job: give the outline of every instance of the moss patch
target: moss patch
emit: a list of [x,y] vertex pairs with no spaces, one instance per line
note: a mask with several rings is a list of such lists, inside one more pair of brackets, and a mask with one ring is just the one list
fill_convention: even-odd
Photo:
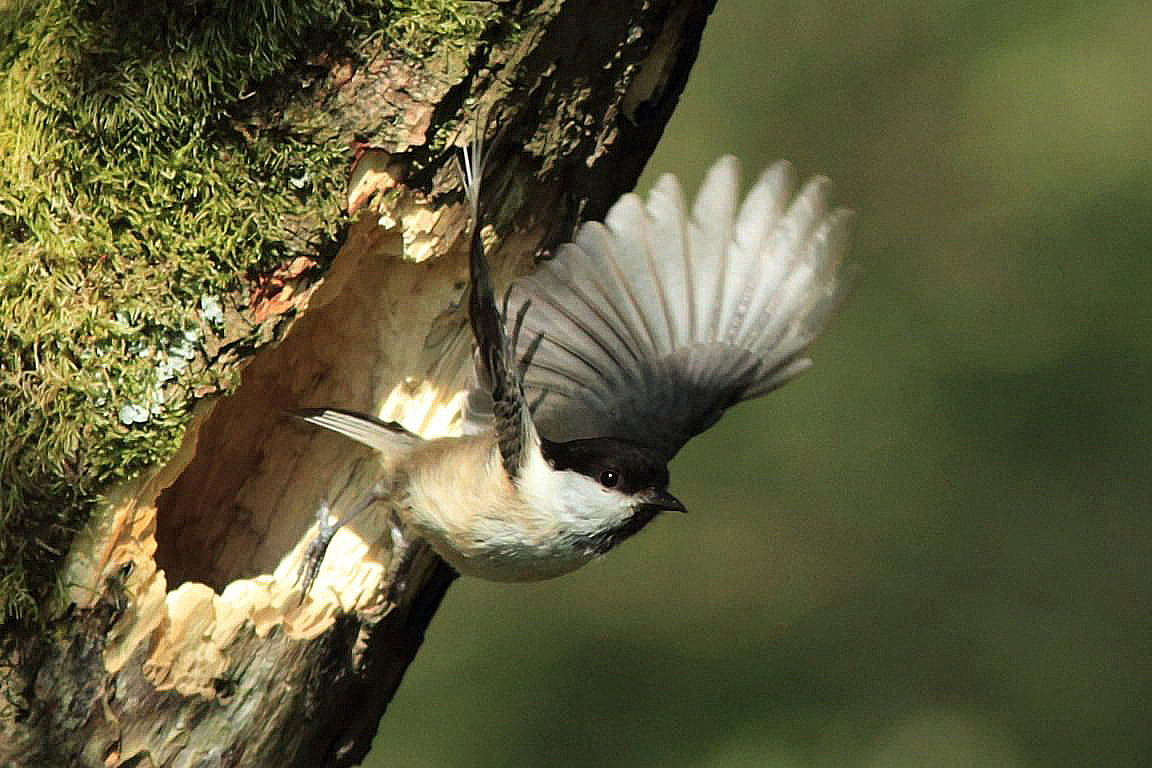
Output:
[[0,617],[34,619],[75,529],[92,509],[102,488],[168,458],[179,440],[196,395],[229,388],[240,361],[269,334],[246,320],[254,278],[302,254],[315,258],[340,236],[340,198],[351,153],[343,143],[284,125],[238,117],[253,90],[265,105],[300,97],[313,55],[386,33],[395,52],[414,54],[480,33],[484,22],[476,4],[451,0],[172,0],[167,2],[50,0],[8,3],[0,2],[0,390]]

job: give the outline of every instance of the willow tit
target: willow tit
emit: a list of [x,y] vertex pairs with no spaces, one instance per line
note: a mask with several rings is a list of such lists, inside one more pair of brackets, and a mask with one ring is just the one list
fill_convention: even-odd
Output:
[[710,168],[690,210],[675,177],[663,175],[644,202],[635,193],[622,196],[602,222],[587,222],[536,271],[514,282],[497,308],[481,236],[482,148],[475,142],[464,154],[462,176],[471,218],[469,314],[477,364],[476,387],[468,394],[462,437],[424,440],[395,423],[331,407],[302,411],[299,417],[373,447],[379,453],[384,479],[341,521],[329,524],[327,506],[321,507],[319,532],[301,569],[305,594],[317,574],[326,546],[338,528],[378,501],[461,573],[499,581],[530,581],[554,577],[578,568],[644,527],[662,511],[685,511],[681,502],[668,492],[668,463],[689,438],[713,426],[727,407],[775,389],[811,365],[804,350],[823,327],[839,296],[837,272],[845,246],[849,212],[828,209],[826,178],[813,178],[794,196],[791,167],[781,161],[764,172],[741,203],[737,159],[725,156]]

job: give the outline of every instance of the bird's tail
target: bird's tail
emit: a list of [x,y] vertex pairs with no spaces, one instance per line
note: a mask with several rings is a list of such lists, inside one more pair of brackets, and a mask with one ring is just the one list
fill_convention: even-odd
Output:
[[379,451],[381,462],[390,465],[402,461],[422,442],[422,438],[406,429],[396,422],[387,422],[359,412],[334,408],[315,408],[296,411],[292,414],[306,422],[329,429]]

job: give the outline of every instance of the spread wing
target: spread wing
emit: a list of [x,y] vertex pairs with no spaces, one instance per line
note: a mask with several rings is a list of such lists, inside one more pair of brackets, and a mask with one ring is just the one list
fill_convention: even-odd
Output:
[[527,459],[527,452],[537,439],[521,383],[521,372],[516,368],[513,349],[506,336],[500,312],[496,304],[481,235],[480,186],[483,170],[483,147],[480,139],[475,139],[466,150],[460,174],[470,207],[471,230],[469,269],[469,319],[475,341],[476,370],[490,407],[503,465],[510,478],[517,478]]
[[794,196],[791,167],[781,162],[763,173],[741,203],[739,199],[739,166],[736,158],[724,157],[712,166],[690,210],[675,177],[666,174],[653,188],[646,203],[634,194],[625,195],[612,207],[603,223],[587,223],[538,270],[512,284],[505,320],[523,371],[523,387],[541,436],[558,441],[592,437],[613,437],[639,443],[669,460],[689,438],[713,425],[728,406],[773,390],[809,366],[804,351],[824,325],[838,298],[837,268],[846,245],[848,211],[827,209],[827,179],[813,178]]

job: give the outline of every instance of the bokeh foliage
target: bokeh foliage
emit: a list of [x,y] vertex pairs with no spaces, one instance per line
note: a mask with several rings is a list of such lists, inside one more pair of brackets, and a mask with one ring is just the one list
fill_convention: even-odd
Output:
[[97,502],[100,490],[169,457],[180,437],[195,395],[228,389],[236,369],[215,357],[222,342],[234,363],[268,335],[239,321],[252,295],[252,278],[300,253],[317,258],[339,234],[341,193],[351,149],[320,130],[246,120],[254,90],[264,100],[289,102],[309,72],[310,58],[381,34],[399,55],[421,56],[443,41],[478,33],[482,25],[477,4],[454,0],[111,0],[18,0],[0,3],[0,535],[0,617],[34,617],[72,533]]
[[685,451],[673,466],[673,490],[689,504],[689,516],[657,522],[602,561],[563,579],[537,585],[496,585],[463,578],[451,591],[381,728],[376,765],[439,766],[1134,766],[1152,763],[1146,703],[1152,700],[1152,515],[1152,402],[1152,312],[1152,103],[1143,74],[1152,70],[1152,7],[1134,2],[1011,4],[957,0],[853,4],[770,0],[720,0],[684,99],[649,168],[677,171],[691,189],[715,155],[735,151],[751,173],[782,155],[835,179],[838,200],[858,209],[858,287],[804,376],[763,401],[741,407]]

